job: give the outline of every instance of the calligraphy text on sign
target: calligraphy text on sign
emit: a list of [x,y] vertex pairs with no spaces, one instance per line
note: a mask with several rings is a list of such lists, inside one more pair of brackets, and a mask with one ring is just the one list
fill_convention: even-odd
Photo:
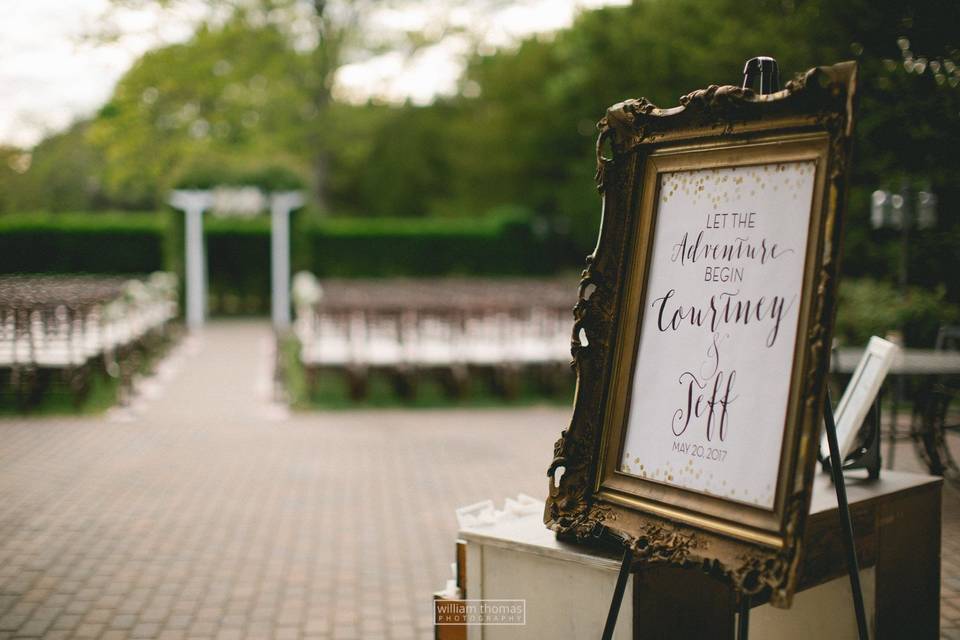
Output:
[[772,508],[789,391],[815,168],[813,162],[795,162],[666,173],[660,175],[657,215],[622,461],[620,471],[696,491]]

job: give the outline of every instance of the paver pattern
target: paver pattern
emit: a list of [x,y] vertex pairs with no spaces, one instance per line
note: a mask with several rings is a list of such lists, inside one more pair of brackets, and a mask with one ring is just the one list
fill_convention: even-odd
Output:
[[[944,483],[943,488],[941,553],[941,639],[960,640],[960,492],[955,485]],[[904,443],[898,446],[894,457],[896,469],[920,473],[928,473],[914,452],[912,444]],[[951,451],[955,454],[960,452],[960,435],[952,435]],[[885,444],[883,451],[887,450]]]
[[[268,404],[264,382],[270,359],[261,347],[271,334],[264,323],[212,324],[174,378],[133,415],[121,420],[105,417],[0,420],[0,638],[408,638],[432,638],[430,595],[448,579],[456,530],[454,508],[488,498],[498,501],[521,492],[542,498],[553,442],[570,417],[568,409],[544,408],[489,410],[350,411],[284,415]],[[942,618],[944,637],[960,639],[960,496],[948,488],[945,500]],[[904,466],[911,464],[911,452],[898,456]]]

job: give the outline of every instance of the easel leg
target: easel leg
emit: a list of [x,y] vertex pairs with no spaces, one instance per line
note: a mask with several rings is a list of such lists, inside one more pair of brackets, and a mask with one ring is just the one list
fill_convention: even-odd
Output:
[[615,629],[628,578],[630,574],[630,570],[632,562],[632,553],[630,547],[626,545],[622,562],[603,633],[602,640],[611,640]]
[[905,376],[897,376],[891,407],[890,424],[888,436],[888,446],[887,469],[892,470],[894,467],[895,451],[898,438],[898,423],[900,399],[904,396],[904,383]]
[[869,478],[875,480],[879,478],[882,464],[881,457],[881,451],[882,447],[881,438],[881,427],[882,417],[881,413],[883,394],[881,390],[878,394],[872,408],[872,416],[875,432],[875,439],[870,448],[870,453],[866,465],[868,470]]
[[845,488],[845,483],[837,438],[835,423],[830,395],[828,390],[825,402],[824,411],[826,430],[830,454],[832,476],[836,491],[845,547],[859,635],[860,640],[868,640],[867,624],[860,581],[858,560],[856,554],[852,523]]
[[748,640],[749,630],[749,617],[751,605],[751,599],[749,595],[744,594],[740,596],[737,628],[737,632],[736,636],[737,640]]

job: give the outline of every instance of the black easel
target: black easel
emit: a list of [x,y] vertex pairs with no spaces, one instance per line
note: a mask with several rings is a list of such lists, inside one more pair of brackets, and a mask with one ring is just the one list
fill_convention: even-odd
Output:
[[[869,640],[867,625],[851,518],[843,473],[843,462],[840,458],[836,427],[829,390],[827,388],[824,406],[824,420],[830,455],[829,464],[836,492],[854,604],[859,640]],[[761,95],[772,93],[780,89],[778,64],[772,57],[756,57],[747,61],[744,68],[743,88],[751,88]],[[630,548],[626,545],[615,589],[601,640],[611,640],[616,624],[633,558]],[[749,633],[749,614],[751,606],[751,596],[742,592],[738,597],[737,640],[747,640]],[[879,471],[879,397],[873,406],[876,429],[873,442],[876,452],[865,451],[876,458],[864,461],[871,478],[878,477]]]
[[736,638],[739,640],[747,640],[749,632],[749,616],[751,605],[751,597],[746,594],[741,594],[739,601]]
[[835,461],[830,467],[836,491],[847,559],[847,566],[849,574],[859,635],[860,640],[868,640],[869,636],[859,576],[859,566],[856,554],[855,542],[850,513],[846,493],[845,484],[830,394],[828,389],[826,395],[824,410],[825,425],[831,461]]
[[628,543],[624,548],[624,553],[613,597],[606,621],[602,637],[602,640],[611,640],[614,632],[628,577],[629,578],[632,561],[632,552]]

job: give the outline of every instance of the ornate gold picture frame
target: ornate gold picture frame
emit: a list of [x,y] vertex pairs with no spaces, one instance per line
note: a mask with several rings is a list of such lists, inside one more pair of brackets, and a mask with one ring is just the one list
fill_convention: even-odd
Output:
[[[835,304],[841,227],[856,94],[855,63],[813,68],[778,92],[761,96],[736,86],[712,86],[681,98],[681,106],[662,110],[642,98],[613,105],[599,124],[597,181],[604,203],[599,239],[581,278],[571,346],[578,382],[572,421],[556,443],[544,522],[558,534],[579,539],[612,534],[624,541],[639,560],[705,567],[748,595],[767,591],[774,605],[789,606],[794,591],[818,447]],[[701,296],[699,307],[670,287]],[[724,370],[723,362],[736,361],[740,371]]]

